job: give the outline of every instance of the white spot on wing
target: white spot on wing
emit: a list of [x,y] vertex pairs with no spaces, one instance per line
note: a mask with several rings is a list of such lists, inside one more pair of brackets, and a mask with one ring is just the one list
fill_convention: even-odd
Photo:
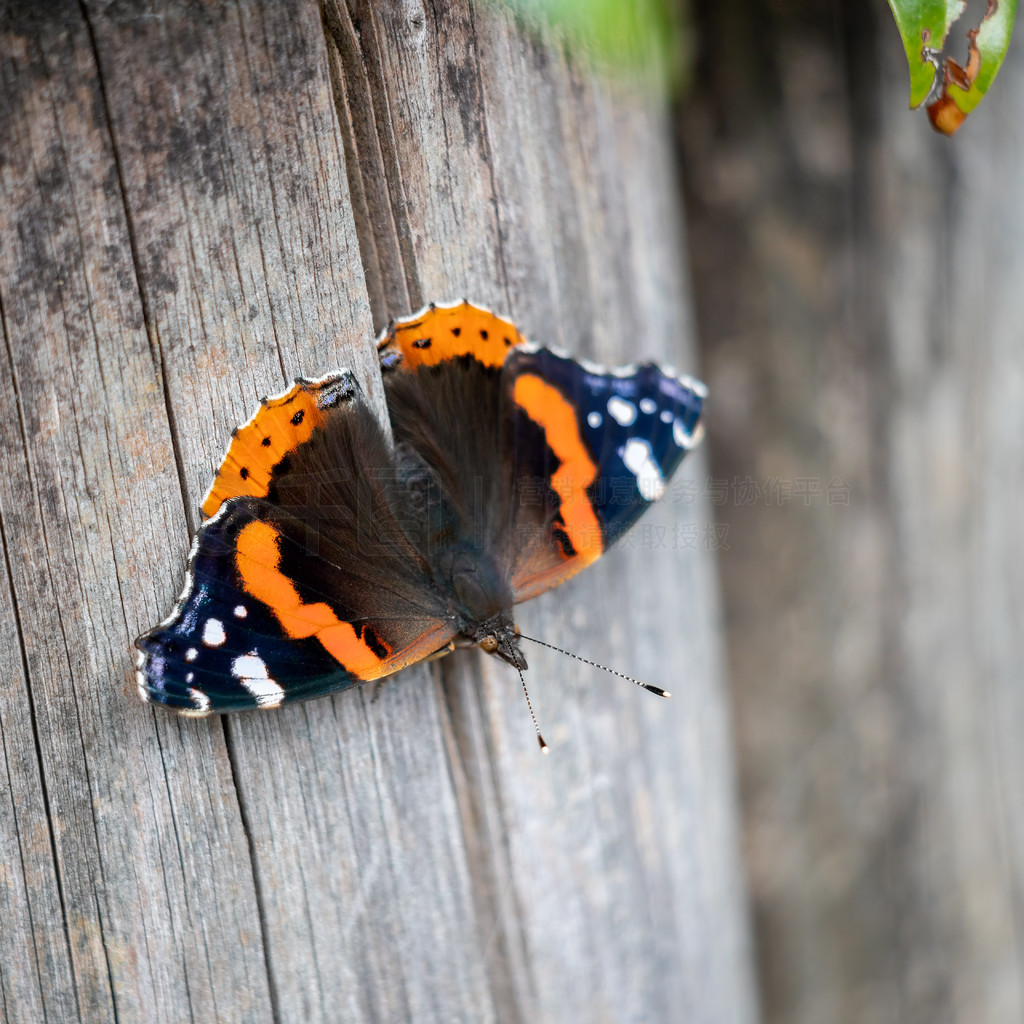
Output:
[[688,449],[694,446],[696,440],[692,434],[688,433],[680,419],[675,419],[673,426],[673,438],[676,444],[681,448]]
[[607,407],[608,412],[621,426],[629,426],[635,421],[637,414],[636,408],[633,404],[618,396],[613,396],[608,400]]
[[254,651],[234,658],[232,665],[232,673],[239,681],[254,697],[258,706],[270,708],[278,706],[283,701],[284,689],[270,677],[265,663]]
[[657,405],[655,401],[649,397],[645,397],[640,400],[639,406],[642,412],[648,415],[652,414],[657,410]]
[[648,501],[658,500],[664,492],[665,486],[664,480],[660,467],[653,457],[649,442],[632,437],[626,444],[622,452],[623,462],[636,478],[638,490],[643,498]]
[[195,710],[199,712],[205,712],[209,710],[211,706],[211,701],[207,694],[197,689],[189,688],[189,696],[195,706]]
[[243,605],[239,605],[234,608],[233,613],[235,617],[243,619],[248,615],[247,608]]
[[601,425],[603,417],[600,412],[592,411],[587,415],[587,421],[590,427],[597,428]]
[[191,683],[194,678],[194,673],[190,671],[186,674],[185,679],[185,683]]
[[189,647],[186,651],[184,656],[186,661],[192,662],[197,659],[198,654],[198,650],[193,647]]
[[661,421],[667,424],[672,422],[673,418],[673,414],[671,410],[666,409],[661,412],[660,417]]
[[211,618],[205,622],[202,639],[205,646],[216,647],[222,645],[226,639],[226,635],[223,624],[219,619]]

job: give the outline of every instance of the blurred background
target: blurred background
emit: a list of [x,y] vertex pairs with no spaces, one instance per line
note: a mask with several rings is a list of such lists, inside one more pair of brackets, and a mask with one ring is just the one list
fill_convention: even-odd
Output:
[[678,127],[690,259],[704,377],[708,384],[709,496],[725,542],[719,552],[745,845],[764,1019],[772,1024],[1024,1021],[1023,800],[1024,547],[1020,538],[1024,491],[1024,137],[1024,58],[1019,31],[990,94],[952,140],[934,134],[923,111],[910,113],[905,52],[885,0],[853,4],[830,0],[692,0],[688,15],[689,83],[679,104]]

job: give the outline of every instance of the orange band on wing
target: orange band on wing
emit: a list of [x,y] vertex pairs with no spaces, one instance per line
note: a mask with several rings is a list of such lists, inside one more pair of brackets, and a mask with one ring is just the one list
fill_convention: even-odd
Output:
[[280,553],[278,532],[267,523],[254,521],[243,527],[237,538],[237,567],[245,590],[257,600],[269,607],[289,636],[298,639],[315,636],[327,651],[351,673],[361,679],[374,679],[385,673],[386,661],[367,644],[350,623],[340,621],[326,602],[304,603],[291,580],[279,571]]
[[586,491],[597,478],[598,469],[581,437],[574,408],[558,388],[534,374],[523,374],[515,380],[513,396],[516,403],[544,432],[547,444],[561,463],[551,478],[550,485],[560,499],[560,510],[567,534],[581,567],[595,560],[602,554],[604,547],[600,525]]

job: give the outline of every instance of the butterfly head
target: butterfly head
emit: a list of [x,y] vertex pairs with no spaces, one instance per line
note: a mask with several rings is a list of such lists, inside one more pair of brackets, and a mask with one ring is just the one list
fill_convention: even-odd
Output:
[[521,671],[528,667],[527,662],[519,646],[518,636],[519,630],[512,621],[508,612],[500,613],[478,627],[471,639],[484,652],[495,655]]

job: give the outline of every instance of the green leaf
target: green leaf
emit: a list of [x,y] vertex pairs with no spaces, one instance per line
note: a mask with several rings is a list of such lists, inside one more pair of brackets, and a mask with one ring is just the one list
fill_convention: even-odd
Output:
[[907,54],[910,77],[910,106],[916,108],[931,97],[928,112],[934,128],[951,136],[970,112],[978,105],[992,83],[1008,49],[1018,0],[988,0],[987,10],[979,26],[964,31],[968,52],[967,62],[963,66],[950,55],[942,53],[953,25],[965,10],[964,0],[888,0]]

